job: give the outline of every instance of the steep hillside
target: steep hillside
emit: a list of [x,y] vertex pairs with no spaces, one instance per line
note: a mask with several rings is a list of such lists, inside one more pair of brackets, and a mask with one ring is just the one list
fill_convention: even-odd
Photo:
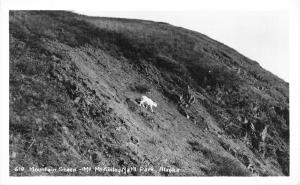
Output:
[[[9,19],[10,45],[10,100],[10,120],[9,124],[10,140],[10,174],[14,176],[43,175],[151,175],[174,176],[274,176],[289,175],[289,85],[251,60],[225,45],[196,32],[164,23],[140,20],[90,17],[62,11],[10,11]],[[153,111],[139,106],[139,99],[143,94],[159,104]],[[83,167],[91,167],[91,171],[87,169],[79,170]]]

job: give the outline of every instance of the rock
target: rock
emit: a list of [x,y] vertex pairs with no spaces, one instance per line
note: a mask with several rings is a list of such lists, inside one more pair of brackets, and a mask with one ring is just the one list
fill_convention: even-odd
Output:
[[76,97],[74,101],[77,105],[81,99],[80,97]]
[[131,135],[130,140],[133,142],[131,143],[137,144],[138,143],[138,139],[132,136]]
[[99,156],[100,155],[96,153],[92,153],[91,156],[91,160],[92,158],[93,163],[99,163],[101,160]]
[[263,142],[264,142],[267,136],[267,132],[268,126],[267,124],[261,134],[261,138]]
[[9,156],[13,159],[16,158],[17,155],[16,152],[12,151],[11,156]]
[[56,55],[51,55],[51,59],[56,62],[60,60]]
[[38,155],[42,155],[43,153],[42,149],[41,151],[40,149],[37,153]]

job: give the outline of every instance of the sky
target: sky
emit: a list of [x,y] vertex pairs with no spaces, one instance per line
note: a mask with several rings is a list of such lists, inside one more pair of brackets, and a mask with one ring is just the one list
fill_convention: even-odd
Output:
[[234,10],[236,11],[126,11],[75,11],[75,12],[87,15],[103,17],[110,17],[129,18],[149,20],[169,23],[173,25],[182,27],[196,31],[206,35],[233,48],[242,54],[251,59],[256,61],[264,68],[288,82],[289,80],[289,16],[288,12],[282,11],[240,11]]

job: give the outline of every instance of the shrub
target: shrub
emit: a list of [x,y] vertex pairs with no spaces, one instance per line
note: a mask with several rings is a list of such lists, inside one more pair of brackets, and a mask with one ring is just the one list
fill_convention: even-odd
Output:
[[150,92],[151,88],[149,85],[145,84],[139,84],[137,85],[133,86],[135,87],[131,87],[132,90],[138,92],[142,94],[145,94]]
[[180,66],[178,62],[171,58],[163,55],[158,55],[156,58],[156,60],[155,65],[160,68],[171,71],[181,70],[179,69],[182,68],[182,66]]
[[240,163],[235,159],[231,158],[218,154],[210,149],[203,146],[197,142],[190,142],[188,143],[192,146],[194,151],[198,151],[202,152],[205,157],[209,160],[212,165],[210,169],[207,171],[207,175],[214,176],[250,176],[251,174],[245,167],[244,169],[241,163]]
[[131,111],[136,112],[138,108],[138,107],[135,102],[128,98],[127,97],[126,102],[128,106]]
[[212,167],[210,172],[214,175],[223,176],[248,176],[251,174],[247,170],[242,168],[240,164],[238,164],[238,162],[233,159],[229,158],[222,157],[222,159],[221,163],[217,164],[213,164],[215,165]]

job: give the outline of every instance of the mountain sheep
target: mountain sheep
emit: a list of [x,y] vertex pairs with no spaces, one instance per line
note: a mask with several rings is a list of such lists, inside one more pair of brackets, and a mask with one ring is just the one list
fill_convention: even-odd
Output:
[[156,107],[157,107],[157,103],[152,100],[146,96],[142,96],[141,99],[140,104],[138,105],[145,107],[145,108],[150,107],[151,111],[152,113],[153,111],[153,106]]

